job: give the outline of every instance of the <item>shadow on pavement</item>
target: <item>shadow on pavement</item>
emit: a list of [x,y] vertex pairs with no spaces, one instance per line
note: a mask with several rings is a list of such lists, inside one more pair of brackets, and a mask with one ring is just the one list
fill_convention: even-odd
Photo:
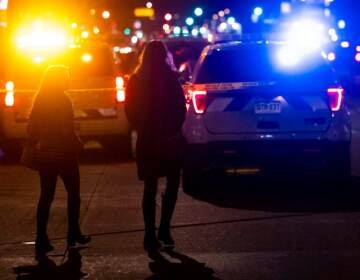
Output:
[[224,176],[213,178],[200,186],[195,190],[185,192],[195,199],[207,202],[220,207],[231,208],[280,212],[322,213],[325,212],[360,212],[360,177],[353,177],[348,185],[344,183],[335,184],[329,182],[301,177],[288,178],[284,177],[258,177],[248,178],[232,176]]
[[68,250],[68,257],[66,261],[59,266],[52,260],[49,257],[45,256],[39,259],[37,265],[21,266],[16,267],[13,269],[16,275],[17,275],[16,279],[19,280],[61,280],[68,279],[75,280],[85,278],[88,274],[81,271],[82,266],[81,255],[79,251],[84,248],[73,248]]
[[175,251],[172,249],[165,249],[163,252],[167,254],[171,258],[175,260],[172,262],[159,252],[155,252],[149,253],[149,257],[153,260],[149,263],[149,267],[153,274],[153,275],[145,279],[148,280],[172,279],[174,280],[192,279],[205,280],[218,280],[220,279],[213,276],[214,272],[211,268],[207,267],[206,264],[198,262],[198,261],[183,254]]

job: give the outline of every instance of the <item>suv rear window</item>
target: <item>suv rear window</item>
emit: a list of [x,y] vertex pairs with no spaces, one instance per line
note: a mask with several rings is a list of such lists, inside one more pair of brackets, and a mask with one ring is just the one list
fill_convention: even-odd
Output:
[[[76,49],[71,51],[66,63],[69,67],[71,77],[72,76],[109,76],[114,74],[114,64],[113,60],[112,53],[105,49],[90,50],[82,49]],[[89,60],[84,62],[84,56],[87,56]]]
[[[42,63],[35,63],[33,58],[37,56],[31,54],[18,52],[19,53],[14,52],[12,59],[7,62],[7,73],[13,78],[17,79],[40,80],[41,77],[45,69],[52,64],[63,64],[69,67],[71,77],[72,76],[84,76],[88,77],[99,76],[114,76],[114,59],[111,51],[107,48],[76,48],[74,49],[69,49],[64,56],[60,55],[46,60]],[[91,57],[90,61],[85,62],[83,59],[84,54]]]
[[332,69],[320,58],[312,63],[308,68],[291,71],[286,71],[276,67],[274,58],[271,55],[275,52],[271,52],[267,49],[261,48],[251,49],[246,49],[216,50],[206,56],[195,78],[196,83],[220,83],[243,82],[266,81],[284,81],[297,80],[295,82],[310,83],[315,79],[328,83],[334,79],[334,75]]

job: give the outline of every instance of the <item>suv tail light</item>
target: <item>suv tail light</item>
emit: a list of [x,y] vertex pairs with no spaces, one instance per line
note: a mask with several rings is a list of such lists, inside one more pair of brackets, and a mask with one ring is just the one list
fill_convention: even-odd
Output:
[[8,81],[5,86],[6,93],[5,94],[5,100],[4,100],[6,108],[7,107],[13,107],[15,102],[14,93],[14,83],[12,81]]
[[196,90],[189,92],[191,93],[194,109],[197,114],[203,114],[205,110],[206,106],[206,100],[207,92],[204,90]]
[[125,101],[125,94],[124,83],[124,79],[122,77],[118,76],[115,80],[116,84],[116,100],[119,104],[120,103]]
[[340,110],[342,103],[343,98],[344,90],[343,88],[335,87],[330,87],[332,88],[328,88],[327,93],[328,95],[329,105],[332,112],[336,112]]

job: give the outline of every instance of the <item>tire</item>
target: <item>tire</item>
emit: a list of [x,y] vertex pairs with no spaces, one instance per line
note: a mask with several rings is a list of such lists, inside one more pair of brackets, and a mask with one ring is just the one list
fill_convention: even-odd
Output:
[[343,144],[339,144],[334,150],[335,152],[333,156],[331,157],[328,172],[331,182],[338,186],[343,186],[350,187],[351,183],[351,158],[350,143]]

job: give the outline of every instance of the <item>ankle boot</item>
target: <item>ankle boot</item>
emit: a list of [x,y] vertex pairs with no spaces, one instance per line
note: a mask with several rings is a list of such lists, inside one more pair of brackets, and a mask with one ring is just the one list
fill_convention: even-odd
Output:
[[84,235],[80,232],[76,234],[70,233],[72,234],[68,234],[67,241],[68,247],[72,247],[76,246],[76,243],[83,245],[84,245],[90,242],[91,240],[91,236],[87,235]]
[[35,253],[37,257],[43,255],[44,255],[49,252],[53,250],[54,250],[54,248],[51,244],[47,236],[43,236],[45,237],[37,237],[35,243]]
[[170,227],[160,227],[158,233],[158,240],[163,243],[164,246],[168,247],[172,247],[176,244],[175,243],[171,235],[170,231]]
[[143,244],[144,248],[144,250],[149,251],[154,251],[158,250],[161,246],[161,245],[157,239],[156,236],[155,231],[151,231],[153,232],[145,232],[144,240]]

